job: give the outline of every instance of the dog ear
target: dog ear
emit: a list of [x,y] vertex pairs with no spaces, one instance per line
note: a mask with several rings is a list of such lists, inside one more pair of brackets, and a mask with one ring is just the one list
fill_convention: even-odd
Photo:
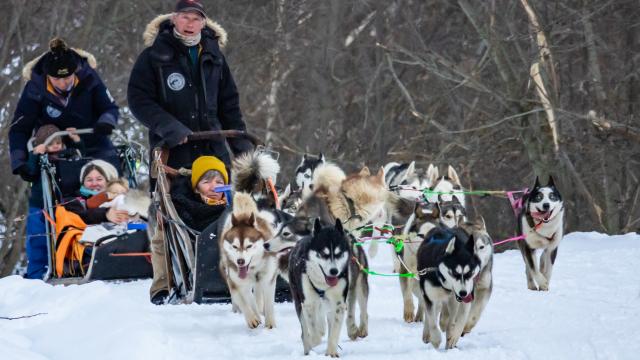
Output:
[[549,178],[547,183],[547,187],[555,187],[555,183],[552,175],[549,175]]
[[411,162],[408,166],[406,170],[406,177],[408,177],[414,174],[415,174],[415,161],[411,161]]
[[322,228],[322,226],[319,218],[315,218],[314,223],[313,233],[314,235],[318,233]]
[[476,218],[476,225],[481,231],[486,232],[486,224],[484,219],[481,215],[477,220]]
[[434,186],[436,183],[439,176],[439,172],[437,167],[430,163],[426,173],[426,176],[429,183],[429,186]]
[[232,212],[231,217],[231,222],[233,227],[237,226],[239,225],[239,221],[238,220]]
[[340,233],[344,233],[344,232],[341,220],[338,218],[336,218],[335,226],[336,230],[340,232]]
[[453,195],[452,198],[452,203],[455,204],[461,205],[461,203],[456,195]]
[[473,234],[471,234],[468,239],[465,245],[467,250],[471,253],[474,253],[475,251],[475,240],[473,236]]
[[540,183],[539,178],[537,175],[535,181],[533,188],[534,189],[540,188],[541,187]]
[[366,166],[364,166],[360,171],[358,175],[363,176],[370,176],[370,172],[368,167]]
[[437,197],[437,203],[439,204],[445,201],[443,199],[442,197],[442,194],[438,194]]
[[319,160],[321,163],[325,163],[326,161],[323,153],[321,151],[319,154]]
[[249,218],[247,223],[252,226],[255,226],[256,224],[256,218],[254,213],[252,212]]
[[382,167],[381,166],[376,175],[376,177],[380,184],[385,185],[385,177],[384,168]]
[[454,235],[449,241],[449,242],[445,251],[445,253],[450,255],[451,254],[453,253],[455,249],[455,244],[456,238]]
[[454,168],[450,165],[448,167],[448,176],[452,181],[455,184],[461,186],[461,183],[457,173]]

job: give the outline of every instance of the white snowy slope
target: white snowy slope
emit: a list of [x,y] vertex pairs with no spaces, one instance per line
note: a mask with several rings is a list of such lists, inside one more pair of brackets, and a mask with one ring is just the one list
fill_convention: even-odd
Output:
[[[405,324],[402,320],[402,303],[397,278],[371,277],[369,337],[354,342],[349,340],[343,327],[340,344],[341,357],[349,359],[550,359],[637,359],[640,352],[640,279],[640,236],[633,234],[610,236],[594,233],[571,233],[562,241],[549,292],[534,292],[526,289],[523,261],[519,252],[512,251],[494,256],[494,293],[483,316],[475,330],[460,340],[458,348],[450,351],[436,350],[421,341],[422,324]],[[115,284],[97,282],[80,286],[51,286],[39,281],[30,281],[14,276],[0,279],[0,317],[14,317],[43,313],[47,314],[16,320],[0,320],[0,360],[59,359],[303,359],[299,324],[292,304],[278,304],[276,308],[277,328],[248,330],[241,315],[231,313],[230,305],[153,306],[148,300],[149,281]],[[373,270],[388,272],[391,268],[390,252],[383,249],[373,261]],[[324,357],[327,342],[322,342],[308,358]]]

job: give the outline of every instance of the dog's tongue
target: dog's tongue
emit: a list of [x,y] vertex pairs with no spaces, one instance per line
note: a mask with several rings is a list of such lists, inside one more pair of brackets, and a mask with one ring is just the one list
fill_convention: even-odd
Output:
[[338,277],[330,276],[325,276],[325,280],[327,284],[331,287],[337,285],[338,281]]
[[249,266],[247,265],[245,266],[238,266],[239,272],[239,276],[241,279],[245,279],[246,278],[248,274],[248,270]]
[[545,221],[545,222],[548,221],[551,216],[552,212],[553,211],[548,211],[546,212],[538,212],[532,213],[532,216],[538,219]]
[[474,300],[474,296],[472,291],[470,294],[463,298],[462,297],[462,302],[467,303],[468,303]]

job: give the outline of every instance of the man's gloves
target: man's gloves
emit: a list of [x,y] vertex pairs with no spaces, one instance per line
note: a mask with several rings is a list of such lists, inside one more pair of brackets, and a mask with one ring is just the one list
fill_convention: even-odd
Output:
[[111,135],[114,129],[115,128],[111,125],[107,123],[101,122],[97,122],[99,123],[96,123],[93,129],[93,133],[96,135],[102,135],[107,136]]

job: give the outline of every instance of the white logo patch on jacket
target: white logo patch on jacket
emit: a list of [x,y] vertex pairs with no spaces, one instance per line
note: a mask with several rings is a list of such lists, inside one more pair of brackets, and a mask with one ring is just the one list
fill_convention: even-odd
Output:
[[47,113],[49,117],[54,118],[58,118],[61,114],[62,112],[58,109],[50,105],[47,105],[46,110]]
[[185,79],[183,75],[179,73],[173,73],[168,76],[167,80],[167,84],[171,90],[175,91],[179,91],[183,89],[185,85]]

